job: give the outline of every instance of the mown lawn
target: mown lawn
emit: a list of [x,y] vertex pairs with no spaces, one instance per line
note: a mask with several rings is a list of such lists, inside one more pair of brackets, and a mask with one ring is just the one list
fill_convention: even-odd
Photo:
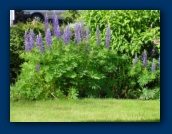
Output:
[[59,100],[37,101],[16,101],[18,102],[11,101],[10,104],[10,122],[159,122],[160,120],[160,101],[158,100],[151,100],[147,101],[139,100],[128,100],[106,99],[80,99],[78,100]]

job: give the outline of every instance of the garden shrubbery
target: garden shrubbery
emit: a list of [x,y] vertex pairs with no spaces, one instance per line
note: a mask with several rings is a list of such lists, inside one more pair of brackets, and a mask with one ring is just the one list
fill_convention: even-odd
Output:
[[[160,29],[158,23],[159,19],[158,15],[159,11],[95,11],[86,11],[80,16],[84,17],[84,21],[87,25],[80,23],[76,23],[72,29],[67,25],[64,29],[60,29],[56,15],[54,14],[52,26],[53,30],[45,21],[45,28],[46,32],[45,35],[32,29],[27,30],[23,36],[23,44],[25,51],[20,52],[20,57],[23,61],[21,72],[15,85],[11,89],[11,97],[15,99],[27,99],[32,100],[54,98],[69,98],[73,99],[85,97],[104,98],[129,98],[154,99],[160,97],[160,36],[159,38]],[[149,20],[145,17],[146,13],[149,18],[152,16],[155,17]],[[114,18],[118,18],[118,20],[114,20]],[[104,21],[109,19],[109,22]],[[102,18],[103,15],[106,18]]]

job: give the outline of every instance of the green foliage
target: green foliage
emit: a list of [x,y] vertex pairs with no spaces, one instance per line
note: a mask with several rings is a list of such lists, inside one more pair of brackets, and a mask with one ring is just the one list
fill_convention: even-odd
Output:
[[[105,42],[105,32],[107,25],[110,25],[111,29],[111,47],[120,53],[127,53],[131,55],[133,55],[136,53],[142,53],[144,49],[149,50],[153,49],[152,48],[153,40],[158,39],[156,40],[160,40],[160,11],[158,10],[87,10],[82,12],[80,19],[84,19],[85,24],[89,26],[91,31],[92,37],[92,38],[96,38],[95,33],[97,25],[98,26],[101,32],[102,37],[102,41]],[[159,44],[156,46],[158,50],[158,53],[160,53],[160,46]]]
[[70,89],[69,87],[68,94],[68,98],[71,99],[77,99],[79,94],[77,89],[73,87],[71,87]]
[[160,88],[158,87],[154,88],[156,89],[151,89],[151,90],[144,88],[142,91],[142,96],[141,94],[140,99],[148,100],[153,99],[160,99]]
[[29,22],[25,24],[23,23],[17,23],[14,27],[10,27],[10,83],[15,83],[17,77],[20,73],[21,66],[20,68],[20,66],[24,61],[22,58],[21,60],[19,56],[24,50],[24,37],[25,31],[29,31],[31,29],[33,30],[35,34],[42,33],[44,36],[44,25],[41,23],[33,22],[31,23]]

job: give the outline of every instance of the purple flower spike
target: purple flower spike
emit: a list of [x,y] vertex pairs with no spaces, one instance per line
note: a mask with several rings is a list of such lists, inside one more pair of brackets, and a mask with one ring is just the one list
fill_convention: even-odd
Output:
[[110,48],[110,26],[108,26],[106,33],[106,46],[109,51]]
[[155,55],[155,46],[152,50],[152,56]]
[[29,36],[25,30],[24,40],[25,46],[25,51],[28,52],[30,51],[31,47],[30,48],[30,43]]
[[75,28],[74,26],[74,31],[76,44],[79,44],[81,42],[81,38],[80,27],[79,23],[76,23]]
[[84,20],[82,20],[79,25],[79,22],[78,24],[80,28],[78,29],[80,29],[80,33],[81,41],[85,36],[84,24]]
[[144,51],[142,59],[143,67],[147,67],[148,62],[147,64],[148,61],[147,60],[147,54],[145,50]]
[[66,27],[64,30],[63,34],[63,38],[64,42],[66,45],[70,42],[70,37],[71,39],[72,34],[69,27]]
[[46,32],[49,27],[48,16],[46,13],[44,22],[45,32]]
[[40,32],[38,36],[37,35],[37,40],[36,41],[37,47],[40,51],[40,53],[43,53],[44,51],[44,47],[42,39],[42,36]]
[[30,29],[29,37],[30,43],[30,47],[31,49],[34,48],[35,37],[34,33],[32,29]]
[[151,71],[154,72],[156,69],[156,65],[154,59],[153,59]]
[[46,32],[46,38],[47,50],[49,50],[51,45],[52,45],[52,38],[50,28],[48,28]]
[[136,65],[138,61],[138,58],[136,53],[135,56],[133,65]]
[[54,34],[57,38],[58,39],[61,37],[59,24],[57,16],[54,11],[52,18],[53,18],[53,26]]
[[100,31],[98,26],[97,25],[96,33],[97,41],[97,45],[100,45],[101,43]]

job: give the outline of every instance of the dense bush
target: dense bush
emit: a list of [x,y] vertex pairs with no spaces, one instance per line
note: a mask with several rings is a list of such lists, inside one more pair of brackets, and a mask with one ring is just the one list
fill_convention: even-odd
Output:
[[[149,37],[151,52],[146,45],[148,44],[143,44],[143,48],[134,46],[140,51],[134,50],[135,58],[132,51],[126,47],[124,42],[125,51],[121,51],[122,43],[120,48],[115,45],[120,42],[115,42],[113,32],[114,28],[111,24],[106,26],[105,29],[95,26],[95,32],[90,32],[89,26],[84,26],[83,23],[76,23],[72,29],[68,26],[62,31],[59,27],[55,16],[53,19],[53,30],[45,26],[46,31],[45,38],[39,33],[34,35],[38,35],[33,37],[34,33],[32,31],[26,32],[24,38],[25,50],[19,55],[25,61],[22,65],[21,73],[18,80],[15,85],[11,90],[11,97],[18,99],[29,99],[31,100],[53,98],[68,98],[75,99],[79,97],[97,97],[130,98],[153,99],[160,97],[160,59],[159,55],[160,51],[160,47],[159,37],[155,38],[151,38],[151,35],[147,34],[143,42]],[[147,31],[155,30],[147,27]],[[124,39],[119,36],[119,41]],[[52,36],[53,32],[55,36]],[[142,34],[146,32],[145,30]]]

